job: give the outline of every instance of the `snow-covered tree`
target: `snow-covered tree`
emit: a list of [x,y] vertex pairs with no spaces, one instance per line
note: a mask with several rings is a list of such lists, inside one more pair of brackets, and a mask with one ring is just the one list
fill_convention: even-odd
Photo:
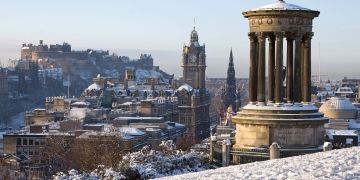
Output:
[[97,169],[90,173],[83,173],[75,170],[69,171],[69,174],[59,173],[53,178],[59,180],[76,179],[105,179],[109,178],[114,179],[146,179],[155,178],[191,172],[196,172],[208,169],[211,167],[209,160],[208,154],[194,151],[185,151],[177,150],[172,141],[164,141],[159,145],[161,150],[157,151],[153,150],[146,146],[139,151],[127,154],[122,157],[122,160],[116,169],[107,169],[101,166]]

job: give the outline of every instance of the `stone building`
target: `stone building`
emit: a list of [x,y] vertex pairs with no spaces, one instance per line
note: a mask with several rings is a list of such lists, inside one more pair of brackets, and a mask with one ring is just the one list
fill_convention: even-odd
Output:
[[47,111],[46,109],[42,109],[38,108],[39,109],[34,109],[33,111],[29,111],[25,113],[25,124],[26,126],[33,125],[44,125],[48,123],[56,121],[60,121],[64,119],[64,112],[60,111]]
[[[236,116],[232,119],[236,126],[236,130],[235,143],[232,148],[241,154],[233,158],[235,162],[242,163],[249,162],[269,158],[269,148],[275,141],[280,147],[280,157],[284,157],[320,151],[323,149],[321,147],[324,143],[324,124],[328,122],[328,119],[318,112],[318,108],[311,102],[311,39],[314,33],[312,31],[313,19],[318,16],[320,12],[284,2],[283,0],[278,0],[276,3],[243,12],[244,17],[248,19],[250,30],[249,34],[250,46],[249,100],[250,102],[238,112]],[[284,38],[286,38],[287,55],[284,63],[283,50]],[[266,84],[266,61],[268,64],[268,81]]]
[[136,132],[139,134],[146,134],[146,138],[144,140],[145,143],[151,146],[151,148],[157,149],[161,141],[172,140],[175,142],[184,136],[186,129],[184,125],[178,123],[172,122],[166,120],[162,117],[119,117],[110,122],[116,127],[119,127],[121,131],[130,133],[132,132]]
[[28,158],[28,163],[20,165],[20,173],[28,173],[27,176],[30,179],[42,179],[46,176],[45,172],[48,167],[47,163],[44,157],[43,151],[46,145],[48,137],[58,137],[73,138],[74,136],[73,134],[65,133],[60,133],[49,130],[49,126],[38,125],[30,126],[28,131],[20,131],[12,133],[8,133],[4,135],[4,153],[12,154],[18,157],[24,156]]
[[0,66],[0,98],[7,98],[9,94],[8,81],[7,70],[5,68],[1,68]]
[[172,97],[168,98],[158,97],[159,98],[142,100],[140,102],[140,113],[139,111],[140,116],[145,117],[163,117],[165,120],[174,122],[178,120],[179,116],[178,107],[178,102],[176,97]]
[[46,97],[45,99],[45,103],[46,111],[55,112],[65,112],[70,109],[71,101],[72,101],[71,99],[67,99],[63,96],[57,96],[55,97]]
[[83,60],[88,59],[88,52],[86,51],[72,51],[71,49],[71,45],[65,42],[61,45],[62,44],[49,45],[49,46],[43,43],[43,40],[39,40],[39,45],[29,44],[23,44],[21,50],[21,59],[30,60],[31,60],[35,61],[39,59],[54,58],[68,58],[79,59]]
[[182,64],[183,72],[183,78],[182,80],[184,84],[177,89],[176,94],[178,98],[179,104],[179,118],[178,122],[186,125],[187,129],[189,135],[195,139],[203,139],[209,136],[210,127],[209,108],[210,100],[210,96],[206,88],[205,83],[206,55],[205,52],[205,45],[200,46],[198,39],[198,34],[194,27],[194,29],[191,33],[191,37],[189,45],[184,45],[183,50]]

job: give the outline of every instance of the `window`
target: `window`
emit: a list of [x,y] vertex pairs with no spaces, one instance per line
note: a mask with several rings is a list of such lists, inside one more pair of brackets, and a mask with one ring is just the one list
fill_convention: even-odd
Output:
[[40,139],[35,139],[35,145],[38,145],[36,146],[40,145]]
[[21,155],[23,151],[23,148],[17,148],[17,152],[16,153],[17,155]]
[[27,138],[23,138],[23,144],[24,146],[28,145],[28,139]]
[[45,145],[45,139],[44,139],[39,140],[41,141],[41,145]]
[[34,141],[33,138],[29,138],[29,144],[30,146],[34,145]]
[[34,153],[32,148],[30,148],[28,153],[29,155],[33,155]]
[[39,155],[39,149],[35,148],[37,149],[34,149],[34,153],[35,155]]
[[21,138],[17,138],[17,145],[21,145]]

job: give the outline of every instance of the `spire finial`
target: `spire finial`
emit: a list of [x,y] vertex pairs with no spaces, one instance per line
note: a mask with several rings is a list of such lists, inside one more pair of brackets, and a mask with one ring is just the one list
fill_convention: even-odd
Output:
[[195,31],[196,24],[196,20],[194,16],[193,23],[193,27]]

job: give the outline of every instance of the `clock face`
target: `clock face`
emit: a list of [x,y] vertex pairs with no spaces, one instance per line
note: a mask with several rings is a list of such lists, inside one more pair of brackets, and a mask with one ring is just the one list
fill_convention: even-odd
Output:
[[197,60],[196,55],[192,55],[190,56],[189,57],[189,62],[193,64],[197,63],[196,62],[196,58]]

